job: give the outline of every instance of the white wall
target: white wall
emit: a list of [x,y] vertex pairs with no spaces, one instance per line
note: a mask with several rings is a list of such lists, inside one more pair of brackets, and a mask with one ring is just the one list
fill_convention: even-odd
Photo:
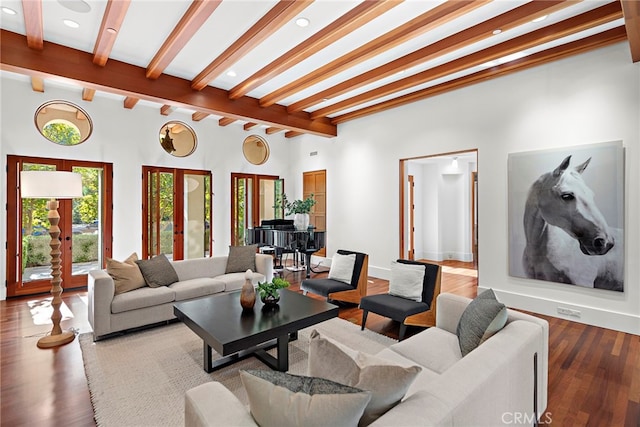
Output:
[[[640,171],[640,64],[631,63],[628,43],[616,45],[503,77],[340,125],[338,137],[330,141],[305,135],[296,146],[301,159],[292,175],[298,179],[304,170],[327,169],[328,198],[327,229],[327,255],[342,247],[369,252],[370,275],[388,278],[390,262],[398,256],[398,199],[399,159],[478,148],[479,287],[495,289],[500,299],[511,306],[556,316],[558,306],[580,309],[582,322],[640,334],[640,230],[639,225]],[[507,160],[509,153],[603,142],[622,140],[626,150],[625,218],[626,246],[625,291],[621,293],[510,277],[508,273]],[[308,157],[310,151],[318,151],[318,156]]]
[[[327,169],[327,257],[342,247],[369,253],[370,275],[388,279],[390,261],[398,257],[398,193],[399,159],[478,148],[479,222],[479,286],[493,288],[507,305],[555,316],[558,305],[581,310],[582,322],[640,334],[640,206],[640,64],[632,64],[627,42],[531,69],[340,125],[337,138],[329,139],[306,135],[286,141],[281,137],[268,137],[272,148],[271,159],[263,167],[252,167],[242,159],[240,144],[246,134],[236,127],[220,128],[209,120],[193,124],[200,138],[196,154],[183,160],[170,157],[159,148],[154,136],[166,118],[160,116],[157,109],[137,107],[131,111],[114,106],[114,101],[77,102],[93,116],[97,131],[90,141],[76,148],[60,148],[42,139],[33,127],[32,114],[40,103],[53,98],[80,99],[79,89],[72,93],[52,90],[40,95],[32,92],[28,84],[10,85],[3,79],[1,149],[3,164],[7,153],[113,161],[115,177],[114,257],[123,257],[140,248],[140,213],[140,165],[144,164],[211,169],[214,175],[216,252],[223,254],[229,241],[229,172],[251,171],[279,174],[287,179],[287,193],[301,194],[303,171]],[[626,240],[625,292],[621,293],[508,277],[507,159],[508,153],[622,140],[626,150],[625,224]],[[4,209],[0,213],[0,241],[6,241]],[[0,264],[4,267],[5,251],[2,244]]]

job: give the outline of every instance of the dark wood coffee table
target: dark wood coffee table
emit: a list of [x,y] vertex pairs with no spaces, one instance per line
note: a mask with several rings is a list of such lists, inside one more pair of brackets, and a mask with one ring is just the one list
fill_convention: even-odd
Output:
[[[288,342],[296,338],[299,330],[338,316],[338,306],[284,289],[279,292],[281,296],[279,304],[273,309],[268,309],[258,298],[252,311],[243,311],[239,301],[240,292],[210,296],[174,304],[174,314],[203,340],[204,360],[204,371],[209,372],[250,356],[255,356],[273,369],[284,372],[288,370]],[[277,357],[268,354],[266,350],[277,345]],[[212,348],[223,357],[212,361]]]

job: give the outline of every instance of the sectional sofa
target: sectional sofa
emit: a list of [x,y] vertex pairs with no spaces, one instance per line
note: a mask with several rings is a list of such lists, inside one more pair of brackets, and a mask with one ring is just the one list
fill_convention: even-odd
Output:
[[[98,340],[116,332],[176,319],[173,313],[173,303],[214,294],[239,290],[245,282],[245,271],[240,272],[226,273],[228,256],[217,256],[170,262],[177,275],[178,281],[167,286],[151,287],[146,286],[116,295],[116,288],[113,278],[104,270],[93,270],[89,272],[88,283],[88,319],[93,329],[94,340]],[[253,283],[271,281],[273,277],[273,259],[270,255],[256,254],[255,259],[256,270],[251,279]]]
[[[392,363],[405,366],[418,365],[423,368],[409,388],[401,402],[373,422],[371,426],[490,426],[510,424],[533,425],[537,417],[542,419],[547,403],[548,353],[548,324],[545,320],[509,309],[505,327],[463,357],[457,335],[457,326],[471,299],[445,293],[437,297],[438,308],[435,326],[382,350],[376,355]],[[256,426],[250,411],[236,397],[220,383],[209,382],[187,391],[185,401],[185,425],[189,427],[202,426]]]

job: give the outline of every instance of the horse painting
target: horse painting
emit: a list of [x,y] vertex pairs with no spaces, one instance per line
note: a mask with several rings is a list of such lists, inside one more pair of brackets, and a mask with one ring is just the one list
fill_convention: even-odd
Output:
[[603,215],[594,202],[594,193],[584,182],[582,175],[592,158],[577,166],[569,167],[572,155],[568,155],[556,169],[540,176],[530,187],[525,205],[523,222],[526,241],[522,259],[525,273],[529,278],[618,291],[623,291],[623,234],[620,229],[609,227]]

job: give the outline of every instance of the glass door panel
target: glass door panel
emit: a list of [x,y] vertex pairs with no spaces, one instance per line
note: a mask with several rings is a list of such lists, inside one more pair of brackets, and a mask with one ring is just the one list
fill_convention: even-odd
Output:
[[276,176],[240,174],[232,173],[231,177],[232,187],[232,224],[231,237],[232,245],[246,245],[245,232],[247,228],[258,227],[263,220],[282,218],[281,209],[274,209],[275,200],[279,200],[283,192],[283,181]]
[[173,259],[174,245],[173,239],[174,227],[174,193],[173,189],[174,185],[174,176],[173,172],[167,172],[156,169],[152,169],[147,172],[148,183],[147,188],[147,227],[146,227],[148,239],[146,255],[149,258],[162,253],[166,255],[168,259]]
[[103,257],[100,249],[103,245],[104,229],[101,219],[105,216],[100,202],[104,190],[103,173],[103,168],[81,167],[73,167],[72,171],[78,173],[82,176],[83,192],[83,198],[72,200],[72,275],[78,275],[87,274],[89,270],[100,268],[103,264]]
[[[48,287],[51,279],[51,266],[49,225],[47,203],[47,199],[20,199],[21,204],[22,222],[20,245],[21,263],[21,276],[23,284],[35,285],[38,281]],[[22,170],[29,171],[39,170],[44,171],[56,171],[56,165],[29,163],[23,163]]]
[[183,218],[183,251],[184,259],[188,259],[209,256],[210,252],[210,226],[211,222],[210,207],[210,177],[206,175],[185,173],[183,185],[183,209],[184,213]]

